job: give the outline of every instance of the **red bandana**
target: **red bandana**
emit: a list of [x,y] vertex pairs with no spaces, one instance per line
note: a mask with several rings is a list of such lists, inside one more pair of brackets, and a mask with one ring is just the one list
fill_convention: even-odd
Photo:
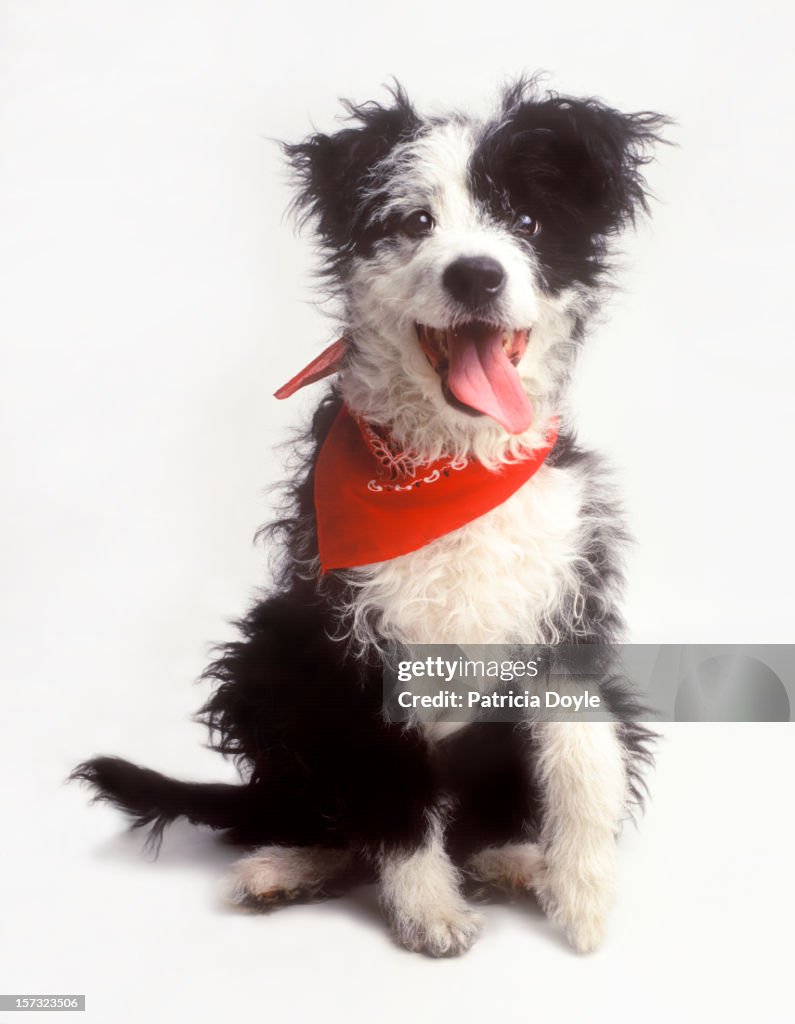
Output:
[[359,566],[384,561],[413,551],[479,517],[504,502],[539,470],[554,446],[557,436],[557,420],[551,422],[544,447],[528,452],[527,457],[491,472],[476,460],[443,458],[430,464],[419,462],[411,452],[398,452],[369,426],[356,420],[343,405],[320,451],[315,470],[315,503],[319,552],[322,571]]
[[[357,418],[343,405],[322,445],[316,464],[314,493],[319,554],[322,572],[385,561],[416,550],[479,517],[503,503],[537,472],[553,449],[558,433],[557,417],[550,422],[544,446],[527,452],[522,459],[491,471],[475,460],[443,458],[432,463],[425,462],[414,452],[397,450],[391,440]],[[347,347],[344,338],[333,344],[275,394],[279,398],[286,398],[302,387],[339,370]]]

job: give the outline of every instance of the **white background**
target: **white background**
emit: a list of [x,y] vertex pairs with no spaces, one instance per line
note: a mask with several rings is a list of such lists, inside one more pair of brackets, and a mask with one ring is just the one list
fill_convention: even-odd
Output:
[[528,3],[406,0],[397,5],[146,0],[8,0],[0,5],[2,356],[0,361],[2,622],[0,992],[85,992],[91,1021],[340,1020],[790,1020],[793,736],[788,726],[680,726],[667,729],[647,817],[622,842],[622,894],[604,950],[578,959],[533,907],[490,907],[481,942],[461,961],[427,961],[391,946],[369,889],[345,901],[254,918],[220,908],[214,887],[233,855],[200,831],[176,827],[153,866],[112,810],[86,807],[86,793],[61,783],[77,759],[114,751],[188,778],[232,779],[234,769],[201,746],[205,735],[189,718],[207,694],[190,684],[265,575],[264,557],[249,542],[269,511],[265,487],[279,478],[283,454],[273,450],[315,400],[307,393],[279,406],[270,393],[334,337],[334,325],[312,306],[311,244],[295,237],[283,214],[290,195],[274,138],[296,140],[315,126],[333,128],[339,94],[367,100],[395,73],[421,108],[484,106],[504,78],[543,67],[560,91],[597,94],[623,109],[658,109],[679,122],[649,179],[658,196],[652,224],[625,241],[624,289],[591,340],[576,383],[581,433],[618,465],[636,539],[627,609],[635,641],[788,642],[791,635],[792,164],[792,16],[783,4]]

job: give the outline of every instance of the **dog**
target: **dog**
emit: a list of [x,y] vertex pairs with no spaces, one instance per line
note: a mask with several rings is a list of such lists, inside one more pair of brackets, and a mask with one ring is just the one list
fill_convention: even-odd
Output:
[[403,947],[435,956],[463,953],[478,934],[480,918],[463,893],[465,877],[514,892],[531,892],[581,953],[599,946],[615,891],[616,838],[623,820],[640,803],[654,734],[628,708],[632,699],[605,679],[595,681],[612,713],[605,722],[541,721],[394,722],[382,712],[382,673],[389,644],[611,644],[621,638],[621,555],[627,534],[610,477],[600,458],[576,444],[564,402],[572,365],[610,280],[612,241],[649,206],[643,171],[667,121],[655,112],[624,114],[597,100],[562,97],[524,79],[504,90],[494,117],[421,116],[397,83],[385,103],[346,104],[346,126],[284,147],[297,182],[296,212],[316,228],[326,289],[338,306],[345,335],[277,394],[282,398],[307,383],[333,376],[297,449],[301,466],[287,485],[284,510],[266,530],[276,556],[272,583],[206,671],[215,688],[198,716],[209,728],[213,748],[237,760],[242,785],[184,783],[114,757],[94,757],[72,773],[122,810],[157,843],[165,826],[181,816],[252,849],[234,868],[232,898],[261,906],[337,894],[362,877],[376,878],[390,927]]

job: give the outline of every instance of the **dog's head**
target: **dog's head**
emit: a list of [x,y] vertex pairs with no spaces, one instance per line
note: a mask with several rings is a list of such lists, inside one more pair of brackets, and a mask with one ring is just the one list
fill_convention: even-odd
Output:
[[508,90],[496,118],[481,122],[456,113],[444,118],[421,119],[399,87],[392,92],[392,104],[347,105],[352,124],[333,135],[317,134],[286,150],[300,177],[299,207],[314,218],[326,256],[324,274],[342,300],[351,349],[341,378],[348,405],[365,418],[389,428],[397,441],[434,458],[444,453],[472,454],[492,463],[539,442],[558,404],[585,318],[593,308],[607,266],[609,239],[647,206],[642,168],[665,120],[654,113],[623,114],[596,101],[539,94],[524,81]]

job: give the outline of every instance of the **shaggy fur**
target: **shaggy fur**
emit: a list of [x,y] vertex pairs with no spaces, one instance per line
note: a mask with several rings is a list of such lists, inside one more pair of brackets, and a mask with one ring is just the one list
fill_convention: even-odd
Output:
[[[389,104],[348,105],[349,124],[334,135],[318,134],[285,149],[298,178],[297,209],[318,231],[326,283],[338,301],[349,346],[343,370],[321,400],[299,452],[302,467],[288,484],[283,515],[265,530],[276,554],[273,583],[240,625],[240,638],[222,648],[205,676],[216,685],[201,713],[217,750],[236,759],[245,781],[237,787],[175,781],[118,759],[99,756],[74,772],[158,839],[165,825],[181,816],[224,831],[233,842],[260,848],[237,865],[232,899],[263,904],[327,894],[362,876],[377,877],[386,913],[401,944],[436,956],[460,952],[472,943],[480,923],[461,893],[462,870],[498,887],[536,891],[542,905],[582,952],[597,947],[615,889],[615,838],[629,807],[640,799],[650,736],[630,693],[606,671],[597,684],[614,717],[605,723],[541,722],[393,723],[382,715],[382,663],[387,643],[607,644],[621,638],[620,553],[626,535],[609,476],[598,457],[578,448],[565,417],[565,391],[572,364],[607,278],[611,238],[647,207],[642,169],[665,121],[655,113],[623,114],[599,102],[540,93],[533,83],[521,82],[507,91],[495,116],[483,121],[459,115],[423,119],[397,87]],[[312,495],[316,455],[342,403],[429,461],[444,455],[475,458],[494,468],[541,444],[549,417],[564,414],[559,440],[545,466],[509,500],[466,526],[391,561],[320,575]],[[530,333],[516,370],[535,413],[526,429],[511,435],[499,422],[460,402],[419,344],[419,327],[464,331],[472,321]]]

